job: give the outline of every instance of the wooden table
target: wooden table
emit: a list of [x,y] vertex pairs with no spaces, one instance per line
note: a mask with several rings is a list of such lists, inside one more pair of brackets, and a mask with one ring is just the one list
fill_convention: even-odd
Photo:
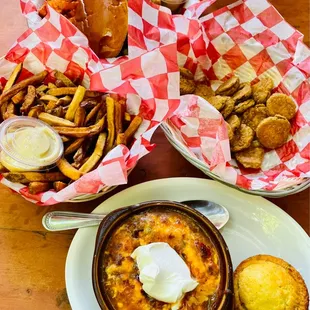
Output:
[[[41,224],[42,217],[47,211],[60,210],[89,212],[110,195],[88,203],[76,204],[61,204],[54,207],[40,207],[30,203],[1,185],[0,190],[1,201],[0,208],[0,309],[4,310],[71,309],[66,294],[64,274],[65,261],[68,249],[75,232],[71,231],[60,233],[49,233],[44,230]],[[170,146],[160,129],[153,138],[157,146],[150,156],[143,158],[130,176],[130,181],[128,186],[155,179],[171,177],[205,177],[205,175],[183,159],[181,155]],[[1,0],[0,18],[2,25],[0,32],[0,55],[4,54],[26,27],[26,23],[19,10],[19,1]],[[305,34],[305,41],[309,46],[309,0],[296,0],[293,5],[291,0],[274,0],[271,1],[291,24]],[[305,191],[293,196],[271,200],[289,214],[310,234],[309,191]],[[233,1],[224,0],[216,2],[215,7],[219,8],[225,4],[232,3]],[[120,186],[113,194],[125,188],[125,186]]]

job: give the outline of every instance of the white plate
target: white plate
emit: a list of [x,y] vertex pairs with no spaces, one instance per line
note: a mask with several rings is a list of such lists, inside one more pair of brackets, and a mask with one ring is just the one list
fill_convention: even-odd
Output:
[[[278,207],[263,198],[246,194],[211,180],[188,178],[171,178],[153,181],[134,186],[119,193],[104,202],[95,209],[93,213],[104,213],[120,207],[150,200],[168,200],[181,201],[197,199],[202,199],[214,201],[226,207],[230,214],[230,221],[221,231],[230,250],[234,268],[243,260],[250,256],[258,254],[270,254],[282,258],[299,270],[310,289],[310,238],[294,220]],[[66,264],[66,283],[68,296],[73,310],[100,310],[93,291],[91,275],[93,253],[97,227],[79,229],[73,240],[68,253]]]

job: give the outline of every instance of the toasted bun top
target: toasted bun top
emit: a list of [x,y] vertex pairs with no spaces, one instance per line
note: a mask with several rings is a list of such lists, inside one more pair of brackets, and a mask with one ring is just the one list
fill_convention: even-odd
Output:
[[120,53],[128,32],[128,9],[127,0],[84,0],[84,6],[88,22],[88,34],[87,34],[91,47],[100,58],[116,57]]
[[[127,35],[128,29],[128,9],[127,0],[47,0],[47,3],[51,6],[58,12],[62,14],[66,17],[87,36],[90,46],[99,57],[102,58],[116,57],[120,53]],[[43,18],[46,14],[46,10],[44,5],[39,12]]]

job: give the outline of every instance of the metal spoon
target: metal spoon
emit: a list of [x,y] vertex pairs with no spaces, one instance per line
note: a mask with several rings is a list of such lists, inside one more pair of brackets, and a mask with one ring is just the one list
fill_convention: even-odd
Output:
[[[73,212],[59,211],[53,211],[45,214],[42,220],[42,223],[46,230],[53,231],[60,231],[80,228],[94,226],[98,226],[102,220],[105,216],[105,214],[93,214]],[[229,218],[229,213],[226,208],[216,203],[210,201],[202,200],[193,200],[189,201],[183,201],[182,203],[191,207],[202,213],[204,215],[213,223],[216,228],[220,229],[228,222]]]

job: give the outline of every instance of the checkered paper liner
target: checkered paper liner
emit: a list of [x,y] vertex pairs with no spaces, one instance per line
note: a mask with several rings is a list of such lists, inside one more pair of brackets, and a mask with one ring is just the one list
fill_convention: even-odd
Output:
[[[89,47],[86,37],[65,18],[50,8],[46,18],[38,20],[19,38],[3,59],[0,60],[0,82],[4,85],[16,64],[23,62],[24,68],[19,78],[21,80],[45,69],[49,71],[56,69],[63,72],[75,81],[80,81],[86,87],[90,86],[94,90],[117,93],[127,98],[127,111],[132,115],[140,115],[144,120],[135,135],[135,139],[130,149],[122,145],[116,147],[106,155],[96,170],[88,173],[61,191],[57,192],[51,190],[47,192],[35,195],[30,194],[28,188],[24,185],[10,182],[0,175],[1,183],[21,194],[24,198],[41,205],[50,205],[65,201],[84,194],[93,194],[97,193],[106,186],[113,186],[127,183],[128,172],[134,167],[139,159],[150,152],[154,146],[150,141],[153,133],[163,120],[172,115],[179,105],[179,94],[178,90],[179,80],[175,43],[159,47],[130,60],[103,61],[98,59]],[[20,1],[24,14],[35,18],[38,14],[32,1]]]
[[177,34],[178,58],[179,65],[190,69],[198,80],[206,76],[214,89],[233,75],[239,76],[241,82],[250,82],[254,83],[265,77],[271,77],[276,85],[274,92],[284,93],[292,97],[298,106],[297,116],[291,121],[292,126],[291,135],[287,143],[280,148],[266,152],[261,170],[245,169],[231,158],[228,138],[225,125],[221,116],[207,101],[192,95],[181,97],[181,105],[175,114],[167,123],[175,138],[186,147],[191,156],[200,160],[215,174],[219,176],[225,181],[243,188],[251,190],[280,190],[301,183],[304,179],[310,177],[310,49],[302,43],[303,35],[286,22],[273,6],[265,0],[245,0],[236,2],[206,16],[200,17],[205,8],[215,1],[205,1],[190,5],[183,15],[173,16],[175,26]]

